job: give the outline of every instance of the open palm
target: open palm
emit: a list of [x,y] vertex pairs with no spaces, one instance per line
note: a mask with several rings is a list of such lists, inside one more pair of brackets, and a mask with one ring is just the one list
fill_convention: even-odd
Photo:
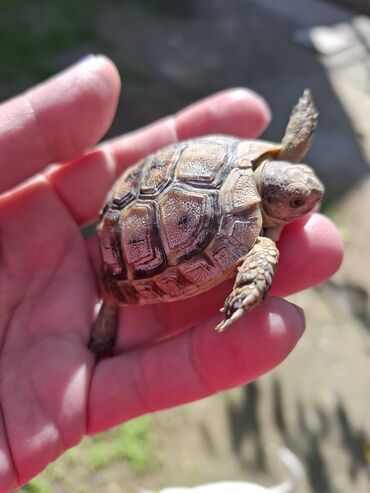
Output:
[[[6,492],[26,482],[67,449],[80,441],[85,434],[100,431],[138,415],[190,401],[251,380],[281,362],[293,348],[304,329],[304,318],[298,307],[272,296],[222,336],[211,330],[221,318],[217,313],[231,287],[226,283],[194,299],[170,304],[122,308],[120,315],[120,328],[114,356],[96,363],[87,346],[98,295],[99,252],[96,238],[84,241],[79,228],[95,219],[112,183],[125,167],[155,149],[178,139],[216,132],[256,138],[268,123],[269,113],[263,101],[253,93],[242,89],[222,92],[139,131],[103,144],[89,151],[108,128],[115,112],[120,86],[118,75],[112,63],[102,57],[94,57],[0,107],[0,337],[0,492]],[[330,276],[339,265],[342,253],[340,241],[333,225],[319,214],[314,215],[288,226],[280,242],[281,259],[273,294],[285,295],[320,282]],[[67,164],[46,167],[61,160]]]

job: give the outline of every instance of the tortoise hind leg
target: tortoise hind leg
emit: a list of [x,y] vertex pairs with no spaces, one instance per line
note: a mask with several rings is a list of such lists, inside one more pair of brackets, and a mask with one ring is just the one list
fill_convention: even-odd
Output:
[[263,300],[271,285],[278,261],[279,253],[275,244],[271,239],[259,236],[254,246],[246,256],[238,271],[233,289],[231,293],[226,300],[224,306],[225,318],[216,328],[217,331],[222,332],[231,324],[246,312],[251,310]]
[[118,306],[115,304],[104,300],[101,306],[96,320],[93,326],[88,346],[91,351],[93,351],[98,359],[105,356],[112,356],[116,336],[118,321]]

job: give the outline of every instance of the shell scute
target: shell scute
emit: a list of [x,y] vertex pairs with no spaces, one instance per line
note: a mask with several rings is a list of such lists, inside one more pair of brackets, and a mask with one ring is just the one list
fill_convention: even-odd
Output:
[[165,293],[158,288],[152,279],[144,279],[140,280],[136,280],[134,284],[134,288],[136,292],[137,299],[136,303],[156,303],[163,300]]
[[191,252],[194,254],[203,247],[204,243],[209,241],[210,235],[214,234],[213,231],[209,231],[209,227],[212,220],[217,217],[216,204],[216,198],[214,193],[203,193],[198,190],[175,187],[159,199],[160,219],[163,243],[169,257],[177,260],[184,257]]
[[250,207],[255,207],[260,205],[261,201],[255,182],[252,169],[244,169],[234,168],[226,179],[221,189],[221,200],[222,212],[226,214],[231,213],[235,213],[246,210]]
[[190,281],[190,283],[196,286],[201,287],[208,284],[213,279],[218,278],[216,277],[223,274],[220,268],[209,260],[204,254],[199,254],[192,259],[182,263],[179,266],[179,270],[183,276]]
[[122,209],[125,207],[137,197],[138,191],[138,185],[144,161],[140,161],[136,166],[127,170],[119,179],[113,189],[112,196],[112,207],[116,209]]
[[120,218],[120,228],[121,233],[120,237],[122,250],[130,277],[135,278],[151,275],[155,272],[166,268],[166,258],[162,249],[160,240],[156,226],[156,211],[154,205],[151,201],[144,202],[137,201],[125,209]]
[[124,268],[121,261],[119,249],[117,248],[116,235],[116,227],[119,216],[119,212],[109,208],[104,214],[99,226],[99,233],[101,240],[101,250],[103,261],[105,265],[105,269],[109,275],[115,276],[119,276]]
[[276,143],[266,141],[252,140],[244,140],[238,143],[236,154],[236,162],[238,168],[253,168],[254,165],[261,160],[274,157],[279,153],[281,149],[281,145]]
[[244,252],[230,243],[227,238],[222,239],[218,238],[214,242],[212,250],[212,257],[223,273],[227,273],[235,267],[239,262]]
[[181,155],[181,159],[178,164],[176,171],[176,177],[179,181],[201,187],[217,187],[221,180],[220,171],[230,157],[230,143],[221,140],[213,142],[207,141],[202,141],[186,146]]
[[223,216],[220,229],[220,237],[238,247],[242,246],[244,250],[244,254],[252,247],[261,230],[262,224],[262,216],[259,208],[256,208],[241,214],[235,215],[229,215]]
[[164,190],[164,189],[171,181],[174,168],[182,149],[182,145],[174,145],[162,150],[159,155],[155,154],[151,156],[146,160],[140,182],[140,195],[149,195],[153,196],[157,195]]
[[167,295],[175,297],[181,297],[187,291],[191,288],[191,284],[182,276],[177,267],[173,267],[168,269],[164,272],[154,277],[154,281],[156,285],[163,292]]
[[233,222],[232,229],[230,237],[240,244],[250,248],[254,243],[261,229],[261,221],[257,214],[246,218],[238,218]]

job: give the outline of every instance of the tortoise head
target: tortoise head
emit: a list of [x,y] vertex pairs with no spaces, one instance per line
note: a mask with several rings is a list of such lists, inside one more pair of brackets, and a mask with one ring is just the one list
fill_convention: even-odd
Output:
[[261,195],[264,220],[264,227],[273,227],[282,225],[291,221],[296,218],[304,215],[309,212],[321,201],[324,191],[324,186],[309,166],[302,164],[294,164],[287,162],[275,160],[263,162],[256,172],[256,180]]
[[261,156],[261,160],[255,165],[255,176],[262,200],[263,219],[265,228],[272,228],[281,226],[309,212],[321,201],[324,191],[324,186],[309,166],[302,164],[297,164],[305,155],[309,147],[311,139],[317,124],[318,114],[309,90],[305,90],[292,112],[281,145],[281,149],[274,155],[270,155],[274,160],[266,160],[266,156]]

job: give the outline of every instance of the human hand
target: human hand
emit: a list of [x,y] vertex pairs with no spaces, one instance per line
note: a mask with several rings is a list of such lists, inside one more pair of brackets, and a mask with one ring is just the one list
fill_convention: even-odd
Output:
[[[6,492],[25,483],[85,435],[101,431],[141,414],[191,401],[252,380],[280,363],[294,347],[304,328],[304,318],[300,309],[282,299],[270,297],[221,336],[213,330],[222,316],[218,312],[231,287],[229,282],[193,299],[167,304],[121,308],[115,356],[95,363],[94,355],[87,348],[98,292],[99,252],[96,238],[85,241],[79,231],[82,226],[96,219],[108,189],[123,170],[142,156],[176,140],[208,133],[228,133],[244,137],[257,137],[269,122],[269,112],[262,100],[253,93],[242,89],[222,92],[141,130],[93,147],[110,125],[116,108],[120,86],[119,77],[113,65],[103,57],[93,57],[19,97],[2,104],[0,114],[0,293],[0,492]],[[279,243],[281,255],[273,290],[274,296],[283,296],[319,283],[334,273],[341,261],[342,247],[336,228],[323,216],[315,214],[287,226]],[[51,163],[64,161],[69,163],[47,167]]]

